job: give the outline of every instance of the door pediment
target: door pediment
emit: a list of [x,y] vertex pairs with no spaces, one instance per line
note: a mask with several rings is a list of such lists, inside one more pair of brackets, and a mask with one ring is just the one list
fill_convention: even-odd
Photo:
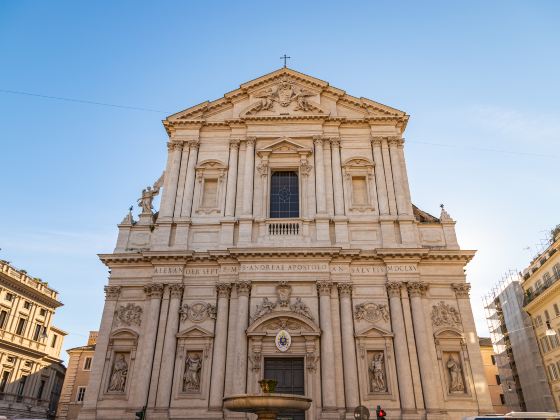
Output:
[[270,154],[304,154],[306,155],[311,153],[311,149],[300,144],[296,142],[288,137],[283,137],[264,147],[257,150],[257,154],[261,157],[266,156]]

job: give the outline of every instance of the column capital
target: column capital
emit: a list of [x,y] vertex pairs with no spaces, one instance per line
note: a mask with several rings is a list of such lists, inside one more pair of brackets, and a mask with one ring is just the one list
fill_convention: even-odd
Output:
[[349,297],[351,297],[352,293],[353,286],[352,283],[346,282],[342,283],[338,283],[337,285],[339,292],[340,296]]
[[402,283],[397,281],[390,281],[386,283],[387,293],[388,291],[389,298],[393,297],[397,297],[400,298],[401,296],[401,291]]
[[381,146],[381,145],[383,138],[382,136],[372,136],[371,139],[372,146]]
[[457,298],[464,298],[468,299],[469,297],[469,293],[471,288],[471,284],[467,283],[454,283],[450,285],[453,289],[455,293]]
[[333,285],[332,281],[328,280],[320,280],[316,282],[317,290],[318,288],[319,295],[324,296],[330,296],[331,290],[331,289]]
[[229,298],[231,289],[231,284],[229,283],[221,282],[216,284],[216,288],[218,295],[219,298]]
[[181,284],[172,284],[169,286],[170,292],[170,294],[172,298],[174,297],[178,298],[182,297],[183,289],[183,285]]
[[163,284],[159,283],[152,283],[154,284],[145,285],[144,287],[144,291],[148,297],[153,298],[161,298],[163,294],[163,288],[164,290]]
[[421,281],[411,281],[413,282],[408,282],[407,285],[408,292],[411,297],[420,297],[425,296],[426,292],[428,288],[428,284]]
[[324,138],[322,135],[315,135],[317,136],[313,136],[313,141],[316,146],[321,146],[323,144]]
[[333,147],[338,148],[340,145],[340,137],[332,137],[329,139],[332,146]]
[[183,144],[183,142],[181,141],[172,140],[167,143],[168,151],[181,150],[182,150]]
[[231,150],[238,150],[240,142],[240,140],[238,139],[230,139],[229,144],[230,151]]
[[106,286],[104,287],[105,297],[107,301],[112,300],[117,300],[120,294],[121,287],[119,286]]
[[256,141],[256,137],[252,136],[248,137],[245,138],[245,139],[247,146],[254,146]]
[[252,282],[243,280],[241,281],[236,282],[236,287],[238,295],[239,296],[249,296],[251,289],[251,283]]
[[188,146],[192,149],[198,149],[199,145],[199,139],[192,139],[187,142]]
[[387,138],[389,145],[394,146],[401,146],[404,142],[404,141],[401,137],[397,136],[389,136]]

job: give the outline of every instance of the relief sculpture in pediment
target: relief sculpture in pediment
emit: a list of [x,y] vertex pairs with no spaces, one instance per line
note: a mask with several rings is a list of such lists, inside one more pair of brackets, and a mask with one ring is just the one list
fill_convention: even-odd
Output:
[[264,89],[254,95],[258,100],[245,112],[248,114],[254,114],[266,110],[270,111],[274,109],[274,104],[277,103],[281,107],[286,108],[294,103],[293,111],[311,111],[314,109],[320,110],[317,106],[311,104],[308,98],[317,95],[308,89],[298,87],[294,84],[283,79],[278,85]]

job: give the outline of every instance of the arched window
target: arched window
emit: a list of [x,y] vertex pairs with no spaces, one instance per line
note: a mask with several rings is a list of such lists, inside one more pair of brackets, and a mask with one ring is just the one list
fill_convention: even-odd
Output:
[[271,176],[270,197],[270,218],[295,218],[299,217],[299,188],[298,175],[296,171],[274,171]]

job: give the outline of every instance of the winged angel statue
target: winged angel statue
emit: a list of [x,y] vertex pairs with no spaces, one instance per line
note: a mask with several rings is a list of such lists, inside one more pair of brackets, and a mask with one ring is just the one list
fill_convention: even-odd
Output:
[[310,111],[314,107],[308,102],[308,97],[314,96],[316,93],[303,88],[297,88],[293,85],[285,81],[283,81],[277,86],[263,90],[254,95],[255,97],[260,99],[255,104],[251,110],[251,113],[256,113],[260,111],[273,109],[274,103],[278,103],[281,107],[286,107],[295,101],[296,103],[294,110]]

